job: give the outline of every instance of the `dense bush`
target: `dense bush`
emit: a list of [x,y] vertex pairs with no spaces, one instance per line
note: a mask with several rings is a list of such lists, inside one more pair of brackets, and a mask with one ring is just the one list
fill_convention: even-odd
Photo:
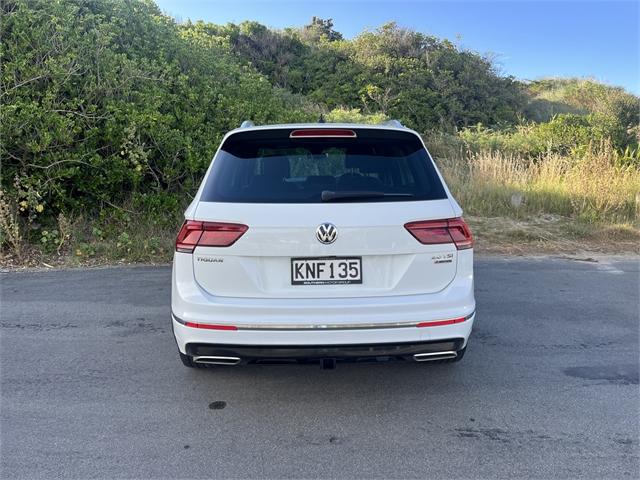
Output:
[[[567,116],[568,121],[574,124],[583,123],[598,138],[609,137],[617,148],[621,149],[637,147],[640,137],[640,99],[618,87],[608,86],[591,80],[581,79],[547,79],[533,82],[527,86],[530,96],[530,100],[523,113],[531,120],[541,123],[550,122],[556,115],[570,113],[573,117]],[[586,120],[577,118],[585,115],[590,115]]]
[[561,113],[595,113],[615,118],[617,122],[625,128],[632,128],[637,126],[640,120],[640,99],[618,87],[609,86],[589,79],[554,78],[535,81],[526,86],[531,98],[530,104],[524,109],[533,121],[546,122],[554,115]]
[[102,204],[118,204],[133,198],[145,201],[146,195],[162,192],[183,197],[183,191],[193,191],[223,134],[248,117],[260,122],[304,120],[317,115],[304,112],[308,105],[302,99],[275,88],[260,74],[238,62],[229,50],[196,25],[189,28],[180,28],[150,1],[86,0],[52,2],[44,0],[3,2],[2,23],[2,70],[1,153],[3,160],[3,188],[13,191],[28,209],[56,210],[83,209]]
[[526,99],[521,87],[510,77],[503,77],[497,74],[491,61],[473,52],[460,50],[450,42],[397,26],[395,23],[388,23],[373,31],[366,31],[351,41],[343,40],[340,34],[332,30],[332,25],[315,18],[310,26],[276,32],[254,22],[223,26],[207,25],[207,31],[212,35],[230,44],[238,57],[249,62],[268,77],[274,84],[305,95],[328,108],[345,107],[401,119],[405,124],[421,131],[431,128],[451,129],[481,122],[490,125],[514,122]]
[[590,146],[595,146],[610,143],[619,152],[637,150],[637,144],[629,138],[625,129],[610,116],[599,114],[580,115],[567,113],[553,116],[549,122],[541,123],[529,123],[515,126],[509,129],[491,129],[480,124],[460,131],[459,136],[469,148],[475,151],[490,150],[527,156],[534,158],[544,153],[558,153],[564,155],[581,152]]

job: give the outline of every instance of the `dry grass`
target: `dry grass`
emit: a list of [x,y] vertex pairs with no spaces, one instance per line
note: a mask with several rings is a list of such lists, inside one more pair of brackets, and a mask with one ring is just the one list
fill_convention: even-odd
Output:
[[557,215],[588,223],[612,225],[623,224],[637,227],[640,216],[640,170],[631,166],[617,166],[615,151],[606,146],[596,151],[589,149],[577,157],[571,157],[551,154],[532,160],[493,151],[451,156],[439,159],[438,163],[455,197],[470,215],[487,217],[502,216],[517,219],[525,219],[546,214]]
[[619,165],[615,151],[608,144],[596,149],[586,149],[581,155],[565,156],[550,154],[532,160],[495,151],[469,152],[440,145],[435,148],[440,152],[438,163],[454,195],[463,208],[476,233],[479,251],[509,253],[598,251],[603,253],[640,252],[640,170],[636,167]]
[[640,232],[637,228],[627,224],[606,225],[602,224],[587,224],[581,221],[557,215],[545,214],[539,216],[522,219],[503,217],[486,217],[466,216],[476,239],[476,251],[483,253],[510,254],[520,255],[531,254],[573,254],[587,252],[596,252],[604,254],[640,254]]

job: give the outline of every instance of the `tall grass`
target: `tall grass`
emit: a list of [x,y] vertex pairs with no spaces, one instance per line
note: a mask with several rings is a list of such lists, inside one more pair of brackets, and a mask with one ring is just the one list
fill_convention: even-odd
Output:
[[640,219],[640,170],[633,166],[621,166],[616,152],[610,145],[605,143],[596,148],[590,147],[570,156],[549,153],[533,158],[489,150],[475,152],[452,145],[435,144],[432,150],[440,155],[436,160],[454,195],[468,214],[480,216],[504,216],[520,218],[543,214],[556,214],[589,222],[612,224],[625,223],[637,226]]

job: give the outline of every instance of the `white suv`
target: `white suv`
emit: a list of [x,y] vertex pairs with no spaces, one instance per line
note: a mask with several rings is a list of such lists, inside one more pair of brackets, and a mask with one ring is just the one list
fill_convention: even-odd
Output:
[[190,207],[185,211],[185,221],[177,237],[172,276],[172,325],[182,361],[188,367],[250,363],[319,362],[323,368],[333,368],[338,361],[401,359],[415,361],[457,361],[463,357],[474,319],[473,239],[460,207],[451,195],[418,134],[394,121],[384,125],[307,124],[244,126],[226,134]]

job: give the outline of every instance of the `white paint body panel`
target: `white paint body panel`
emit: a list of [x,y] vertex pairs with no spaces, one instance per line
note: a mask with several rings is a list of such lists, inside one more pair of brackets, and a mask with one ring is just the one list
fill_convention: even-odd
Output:
[[[454,244],[422,245],[403,227],[405,223],[416,220],[451,218],[454,213],[448,200],[414,202],[327,204],[229,204],[200,202],[196,212],[196,219],[206,221],[221,221],[249,225],[249,230],[231,247],[197,247],[192,257],[195,279],[204,290],[215,296],[258,298],[322,298],[420,294],[440,291],[452,281],[456,273],[457,250]],[[363,284],[339,285],[291,286],[291,257],[324,257],[328,256],[346,257],[362,256]],[[338,228],[338,238],[334,243],[327,245],[320,243],[315,236],[316,227],[327,220]],[[437,259],[447,256],[449,263],[435,263]]]
[[[443,290],[435,294],[388,296],[356,298],[286,299],[257,299],[217,297],[209,294],[200,287],[194,278],[190,254],[175,253],[173,270],[172,309],[174,315],[184,321],[199,323],[226,324],[239,326],[260,324],[267,328],[278,325],[324,325],[385,324],[399,322],[433,321],[461,317],[471,314],[475,311],[475,301],[473,293],[473,250],[460,251],[455,279]],[[357,330],[307,330],[287,331],[251,330],[227,331],[207,330],[185,327],[174,320],[174,330],[181,352],[187,343],[226,343],[238,345],[307,345],[421,341],[468,337],[473,323],[473,319],[460,324],[423,328],[393,328]]]

